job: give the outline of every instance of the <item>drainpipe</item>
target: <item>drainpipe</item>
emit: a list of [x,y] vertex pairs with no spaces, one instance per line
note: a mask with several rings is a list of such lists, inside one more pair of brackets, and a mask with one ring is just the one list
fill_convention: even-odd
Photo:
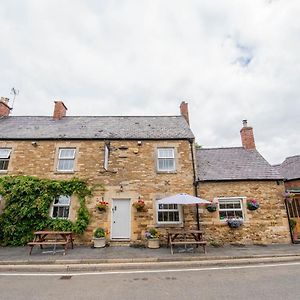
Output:
[[[189,139],[191,154],[192,159],[193,173],[193,179],[194,193],[195,197],[198,197],[198,190],[197,190],[199,182],[200,181],[196,180],[196,176],[195,161],[194,157],[193,144],[194,140],[193,139]],[[196,204],[196,215],[197,225],[197,229],[200,230],[200,226],[199,211],[199,206],[200,205]]]

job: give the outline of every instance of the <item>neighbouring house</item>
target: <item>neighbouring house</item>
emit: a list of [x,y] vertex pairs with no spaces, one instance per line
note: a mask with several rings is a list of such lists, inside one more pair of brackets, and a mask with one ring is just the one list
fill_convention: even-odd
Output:
[[[286,202],[288,214],[290,219],[296,220],[296,225],[292,225],[291,228],[293,235],[293,241],[299,243],[300,241],[300,155],[295,155],[297,156],[287,157],[282,164],[276,165],[274,166],[284,178],[284,182],[286,193],[285,192],[286,198]],[[289,196],[292,195],[292,197]]]
[[[156,200],[162,197],[183,192],[193,194],[193,166],[194,136],[188,124],[188,103],[182,102],[180,107],[181,115],[175,116],[66,116],[67,109],[63,102],[55,101],[53,116],[10,116],[10,109],[8,99],[0,98],[0,175],[28,175],[50,179],[69,179],[73,177],[87,180],[89,186],[96,187],[91,198],[86,199],[91,218],[90,223],[85,233],[77,242],[89,243],[94,229],[100,226],[110,230],[108,238],[112,241],[127,241],[133,243],[142,243],[146,229],[152,226],[161,228],[162,233],[168,227],[181,227],[189,222],[195,223],[193,214],[187,209],[183,211],[179,205],[157,205]],[[62,195],[54,200],[49,213],[54,218],[67,218],[75,221],[78,199],[71,195]],[[99,211],[95,204],[100,201],[109,203],[106,211]],[[134,205],[139,200],[145,202],[145,208],[139,212]]]
[[[208,199],[216,203],[217,209],[215,212],[209,212],[203,208],[202,222],[207,239],[216,244],[231,243],[239,243],[246,244],[255,243],[259,244],[282,243],[288,243],[291,241],[286,210],[283,197],[284,189],[283,176],[273,167],[266,161],[256,149],[252,127],[249,127],[245,119],[241,131],[242,147],[216,148],[201,148],[196,150],[196,154],[198,182],[198,195],[203,198]],[[235,229],[229,228],[227,221],[233,219],[239,219],[243,225]],[[253,201],[259,204],[259,208],[255,210],[250,210],[247,204]]]

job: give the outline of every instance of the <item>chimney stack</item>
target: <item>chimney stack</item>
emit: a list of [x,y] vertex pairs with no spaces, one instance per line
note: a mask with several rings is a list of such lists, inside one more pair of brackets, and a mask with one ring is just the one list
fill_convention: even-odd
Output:
[[66,107],[62,101],[54,101],[55,105],[54,107],[53,118],[55,120],[59,120],[66,116],[67,107]]
[[247,120],[243,120],[243,127],[240,131],[242,143],[242,145],[246,150],[255,149],[256,149],[254,138],[253,129],[252,127],[248,127]]
[[10,108],[8,104],[9,100],[9,98],[3,97],[1,97],[0,100],[0,117],[4,117],[9,116],[11,108]]
[[188,103],[187,103],[184,101],[182,101],[180,105],[180,112],[183,117],[184,117],[188,124],[189,124],[189,118],[188,107]]

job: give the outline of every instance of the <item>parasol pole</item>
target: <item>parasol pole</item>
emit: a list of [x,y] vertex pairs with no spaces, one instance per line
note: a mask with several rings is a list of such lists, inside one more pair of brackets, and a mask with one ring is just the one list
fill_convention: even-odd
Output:
[[[195,197],[198,197],[198,192],[197,188],[199,183],[199,180],[196,180],[196,176],[195,163],[194,156],[193,145],[194,139],[190,139],[189,141],[190,145],[192,161],[193,173],[193,179],[194,193]],[[197,225],[197,229],[200,230],[200,225],[199,210],[199,206],[200,205],[196,204],[196,215]]]

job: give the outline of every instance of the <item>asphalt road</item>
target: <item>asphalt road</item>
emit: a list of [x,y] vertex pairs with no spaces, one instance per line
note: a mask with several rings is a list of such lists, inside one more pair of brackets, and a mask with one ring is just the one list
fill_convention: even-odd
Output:
[[174,270],[150,270],[128,271],[85,274],[74,274],[70,277],[63,277],[58,274],[38,274],[24,275],[0,274],[0,299],[6,300],[15,299],[37,300],[52,299],[110,299],[127,300],[141,299],[145,300],[172,299],[244,299],[286,299],[300,299],[300,263],[285,263],[287,264],[255,265],[228,267],[203,268],[195,270],[182,269]]

